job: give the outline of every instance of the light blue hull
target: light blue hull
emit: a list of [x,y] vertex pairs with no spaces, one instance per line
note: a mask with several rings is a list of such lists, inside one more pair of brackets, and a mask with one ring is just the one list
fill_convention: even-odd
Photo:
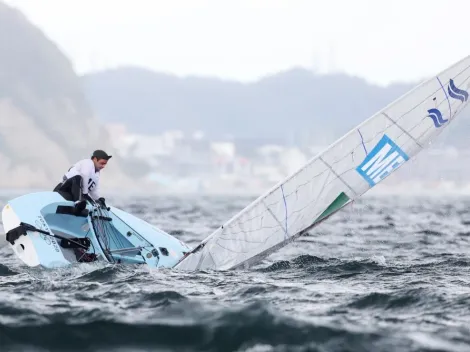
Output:
[[47,268],[64,267],[78,262],[97,261],[106,261],[111,263],[132,264],[144,264],[153,267],[173,267],[190,249],[187,245],[167,233],[132,215],[114,207],[110,207],[110,211],[90,204],[87,207],[89,214],[76,215],[70,212],[73,208],[73,202],[64,200],[58,192],[37,192],[18,197],[9,201],[2,211],[2,219],[6,239],[18,257],[26,264],[31,267],[40,266]]

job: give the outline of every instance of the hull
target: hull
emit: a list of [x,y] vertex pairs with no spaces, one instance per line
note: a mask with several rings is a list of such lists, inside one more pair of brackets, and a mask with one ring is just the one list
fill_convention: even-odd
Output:
[[61,195],[55,192],[38,192],[29,194],[10,200],[2,210],[2,218],[5,236],[4,238],[17,256],[23,263],[31,267],[55,268],[68,266],[76,263],[100,261],[121,264],[141,264],[156,268],[163,267],[171,268],[190,250],[188,246],[174,237],[150,224],[120,209],[111,206],[108,210],[89,204],[84,212],[76,215],[73,211],[73,202],[64,200]]

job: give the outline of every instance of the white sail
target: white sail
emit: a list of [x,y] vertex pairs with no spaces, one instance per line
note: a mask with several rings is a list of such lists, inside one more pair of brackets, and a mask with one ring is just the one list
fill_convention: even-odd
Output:
[[428,145],[455,117],[468,103],[468,90],[470,86],[470,56],[469,56],[419,85],[359,125],[311,160],[299,170],[275,186],[248,206],[209,236],[174,267],[187,270],[210,269],[226,270],[251,265],[283,246],[310,229],[360,196],[380,182]]

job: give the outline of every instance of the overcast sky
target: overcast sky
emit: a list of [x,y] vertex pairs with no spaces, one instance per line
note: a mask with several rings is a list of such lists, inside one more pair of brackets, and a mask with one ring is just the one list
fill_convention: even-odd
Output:
[[184,75],[204,75],[244,81],[252,81],[268,74],[298,66],[323,72],[339,71],[363,77],[374,83],[386,84],[391,81],[416,80],[434,74],[470,53],[470,41],[467,33],[470,14],[470,0],[336,0],[325,1],[307,0],[3,0],[20,9],[54,41],[72,61],[78,74],[121,65],[138,65],[158,71]]

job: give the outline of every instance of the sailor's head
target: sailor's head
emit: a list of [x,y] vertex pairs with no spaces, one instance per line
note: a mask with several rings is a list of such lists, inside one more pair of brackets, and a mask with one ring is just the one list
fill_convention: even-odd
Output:
[[99,171],[105,167],[108,161],[112,156],[107,154],[107,153],[102,150],[95,150],[92,155],[91,158],[94,163],[95,167],[95,169]]

